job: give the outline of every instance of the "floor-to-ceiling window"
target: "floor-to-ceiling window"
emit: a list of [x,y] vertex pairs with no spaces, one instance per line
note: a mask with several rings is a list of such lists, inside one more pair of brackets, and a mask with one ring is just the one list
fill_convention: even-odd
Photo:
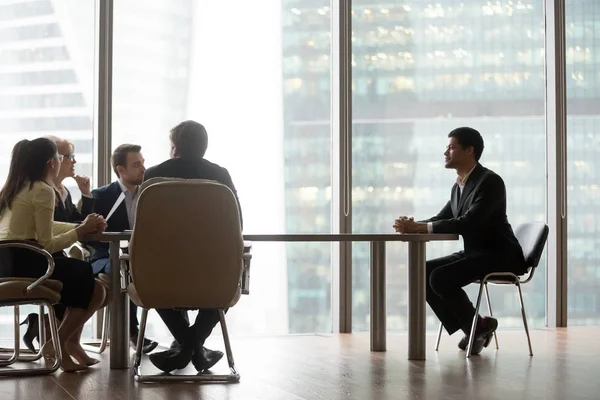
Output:
[[[449,132],[456,127],[469,126],[479,130],[486,142],[481,163],[501,175],[506,183],[509,221],[515,226],[523,222],[546,219],[546,176],[544,110],[545,93],[544,48],[544,2],[540,0],[514,2],[484,2],[476,0],[446,0],[434,2],[406,1],[399,3],[355,0],[353,4],[353,156],[353,232],[391,232],[394,219],[401,214],[423,219],[435,215],[447,201],[456,178],[454,170],[444,170],[443,157]],[[388,330],[403,330],[407,328],[407,248],[405,244],[389,244],[387,252],[387,280]],[[369,247],[363,244],[353,246],[353,327],[358,330],[367,330],[369,326]],[[543,326],[545,322],[545,270],[543,261],[534,280],[524,287],[530,325]],[[491,290],[492,303],[503,327],[522,326],[519,304],[514,288],[495,288]],[[462,247],[462,242],[428,244],[428,258],[445,255]],[[437,327],[438,321],[428,308],[427,328]]]
[[[286,0],[279,2],[164,0],[120,0],[115,2],[114,16],[113,147],[126,142],[140,144],[148,168],[169,158],[169,130],[181,121],[191,119],[204,124],[210,137],[206,159],[227,168],[237,189],[243,213],[244,231],[248,233],[292,233],[331,232],[331,196],[330,65],[331,61],[329,1],[302,1]],[[327,243],[253,243],[251,295],[245,296],[227,315],[233,334],[275,334],[331,331],[331,246]],[[150,313],[150,336],[168,336],[168,332],[155,313]]]
[[[67,139],[75,145],[76,173],[92,177],[94,164],[93,147],[95,41],[95,0],[38,0],[0,2],[0,182],[4,183],[8,172],[12,147],[20,140],[52,135]],[[12,333],[12,308],[3,308],[0,312],[0,337],[10,337]],[[76,203],[80,195],[74,180],[69,178],[63,182],[71,192]],[[33,309],[25,306],[20,315],[25,314]]]
[[[114,11],[113,147],[126,142],[141,144],[149,167],[169,157],[168,129],[188,118],[204,123],[211,138],[207,158],[227,168],[239,190],[247,233],[332,232],[335,209],[332,205],[335,143],[338,132],[332,132],[331,88],[333,59],[331,21],[335,14],[329,0],[285,0],[267,4],[237,0],[218,2],[198,0],[117,0]],[[481,132],[487,144],[481,162],[503,176],[507,187],[509,219],[514,226],[527,221],[546,219],[546,164],[544,40],[544,1],[488,2],[461,0],[386,2],[354,0],[352,6],[353,189],[352,200],[353,232],[390,232],[393,219],[399,215],[432,216],[448,198],[455,174],[443,169],[442,156],[450,129],[470,125]],[[96,65],[94,0],[25,0],[0,3],[0,142],[0,180],[6,176],[12,146],[20,139],[49,135],[65,137],[75,144],[78,174],[93,176],[94,70]],[[568,176],[569,324],[598,324],[600,313],[596,287],[600,281],[595,245],[598,219],[594,201],[599,197],[595,163],[597,113],[596,28],[600,4],[592,0],[566,0],[568,127]],[[255,243],[251,293],[230,314],[233,331],[247,334],[331,332],[332,247],[328,244],[277,244]],[[388,329],[406,329],[406,245],[398,243],[388,245]],[[368,330],[368,245],[353,244],[353,329]],[[544,259],[535,279],[524,288],[531,326],[545,325],[545,263]],[[521,326],[518,303],[512,288],[492,289],[492,300],[503,327]],[[461,247],[461,242],[428,245],[428,257],[444,255]],[[167,336],[166,330],[154,313],[150,335]],[[65,181],[76,199],[79,195],[73,181]],[[436,327],[438,321],[429,313],[428,328]]]
[[597,67],[600,63],[600,3],[592,0],[567,0],[565,4],[566,12],[566,71],[567,93],[567,152],[568,250],[568,325],[599,325],[600,319],[600,211],[598,205],[600,198],[600,138],[597,131],[600,127],[600,71]]

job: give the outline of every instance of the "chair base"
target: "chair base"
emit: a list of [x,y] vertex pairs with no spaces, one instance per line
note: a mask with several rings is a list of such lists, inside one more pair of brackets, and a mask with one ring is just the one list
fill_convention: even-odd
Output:
[[[58,328],[56,322],[56,318],[52,304],[44,299],[28,299],[21,301],[13,301],[0,303],[0,306],[14,306],[14,326],[15,344],[14,349],[0,349],[6,352],[13,352],[13,355],[8,359],[0,359],[0,377],[5,376],[36,376],[54,373],[60,367],[62,356],[60,346],[58,340]],[[50,329],[51,337],[56,357],[53,364],[49,367],[26,369],[10,369],[4,368],[13,364],[18,361],[33,362],[42,358],[41,348],[36,354],[28,350],[20,350],[19,305],[29,305],[33,304],[40,305],[40,317],[42,321],[44,316],[43,307],[47,306],[50,316]],[[40,331],[41,342],[45,342],[43,330],[41,326]]]
[[235,369],[231,369],[232,373],[219,375],[215,374],[206,374],[200,373],[196,375],[176,375],[168,374],[142,375],[139,367],[134,369],[134,379],[138,382],[142,383],[149,382],[187,382],[185,381],[193,382],[216,383],[238,383],[240,380],[240,376]]
[[[502,272],[498,273],[491,273],[485,276],[479,283],[480,285],[475,311],[468,343],[466,350],[466,358],[471,357],[472,348],[474,343],[477,324],[482,297],[484,288],[489,312],[491,318],[493,315],[488,288],[488,283],[499,285],[514,285],[516,286],[521,308],[521,312],[528,343],[529,355],[533,357],[531,342],[524,305],[521,287],[521,282],[518,276],[509,272]],[[436,342],[435,351],[438,351],[440,341],[443,329],[443,324],[440,324]],[[499,348],[496,332],[493,333],[497,350]],[[502,278],[506,280],[495,280],[492,278]]]
[[109,335],[109,325],[110,307],[108,306],[103,309],[102,339],[99,341],[94,341],[82,343],[82,347],[87,351],[92,352],[98,354],[102,354],[110,344]]
[[143,308],[142,311],[142,316],[140,324],[140,331],[138,335],[138,339],[134,361],[133,369],[134,379],[138,382],[142,383],[149,382],[168,382],[173,381],[180,382],[185,381],[211,383],[236,383],[240,381],[240,376],[235,367],[227,328],[225,320],[224,310],[219,310],[220,323],[226,350],[227,359],[231,373],[229,374],[219,374],[201,373],[194,375],[173,375],[168,373],[164,373],[151,375],[143,375],[141,372],[141,364],[143,341],[147,321],[148,309]]

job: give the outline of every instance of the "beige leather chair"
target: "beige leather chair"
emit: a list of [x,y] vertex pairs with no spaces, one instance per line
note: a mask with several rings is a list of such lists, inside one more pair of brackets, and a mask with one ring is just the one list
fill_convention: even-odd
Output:
[[[183,380],[196,380],[214,382],[238,382],[240,377],[235,368],[225,318],[224,310],[235,305],[241,295],[240,280],[242,274],[244,245],[236,200],[229,188],[216,182],[204,180],[168,180],[149,185],[141,192],[138,203],[135,228],[131,239],[129,252],[131,281],[128,288],[130,298],[143,310],[134,364],[134,375],[137,381]],[[148,310],[152,308],[218,309],[228,361],[231,373],[224,375],[208,374],[186,375],[141,375],[142,338],[145,332]],[[175,202],[177,207],[164,207]]]
[[[240,283],[241,287],[241,294],[246,295],[250,294],[250,270],[252,255],[251,253],[252,249],[252,241],[244,241],[244,251],[243,258],[244,266],[242,275]],[[157,183],[164,182],[174,182],[172,181],[184,182],[187,180],[182,178],[164,177],[155,177],[143,182],[139,189],[140,195],[147,187]],[[128,260],[129,258],[128,253],[121,258]],[[217,183],[219,182],[211,181]]]
[[[0,376],[25,376],[49,374],[54,372],[59,368],[61,359],[61,351],[58,341],[58,333],[55,314],[52,305],[60,301],[62,286],[61,282],[49,279],[54,269],[54,259],[42,246],[34,242],[19,240],[5,240],[0,242],[0,249],[23,248],[39,253],[48,259],[48,268],[45,274],[38,279],[13,277],[7,278],[0,278],[0,306],[14,306],[14,347],[12,356],[8,358],[0,356]],[[20,354],[19,306],[29,304],[40,305],[40,320],[43,321],[43,305],[48,308],[50,316],[50,332],[55,352],[57,356],[53,365],[48,367],[25,369],[13,369],[8,367],[18,361],[35,361],[41,358],[41,352],[35,355],[24,356]],[[40,342],[44,342],[44,335],[43,328],[40,328]],[[10,262],[4,253],[4,258],[1,262]]]

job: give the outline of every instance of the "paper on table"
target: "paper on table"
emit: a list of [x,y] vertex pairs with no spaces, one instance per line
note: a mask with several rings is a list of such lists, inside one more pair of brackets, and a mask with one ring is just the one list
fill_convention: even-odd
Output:
[[112,208],[106,217],[105,220],[108,221],[112,215],[125,198],[125,195],[123,191],[117,199]]

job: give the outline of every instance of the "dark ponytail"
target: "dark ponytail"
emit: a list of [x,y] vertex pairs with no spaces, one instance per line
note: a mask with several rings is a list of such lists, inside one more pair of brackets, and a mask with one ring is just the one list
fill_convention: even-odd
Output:
[[18,142],[13,149],[9,171],[7,179],[3,187],[0,192],[0,216],[5,210],[10,208],[15,197],[22,189],[25,184],[29,182],[30,187],[37,181],[41,181],[46,178],[47,170],[47,163],[57,155],[57,149],[55,143],[46,138],[39,138],[31,141],[26,139]]

